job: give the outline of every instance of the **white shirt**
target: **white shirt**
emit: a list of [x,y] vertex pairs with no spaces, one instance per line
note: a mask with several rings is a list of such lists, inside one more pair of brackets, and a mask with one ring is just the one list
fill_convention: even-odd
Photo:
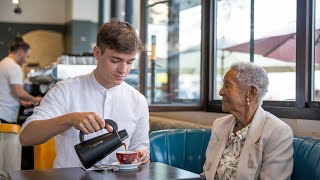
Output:
[[[29,123],[34,120],[43,120],[56,117],[71,112],[95,112],[101,117],[105,119],[113,119],[118,125],[118,130],[126,129],[129,136],[124,142],[127,146],[129,150],[136,150],[141,149],[146,150],[149,154],[149,139],[148,135],[149,129],[149,114],[147,101],[143,95],[131,86],[124,82],[119,85],[109,89],[106,89],[97,82],[92,71],[91,74],[80,76],[67,80],[59,82],[48,92],[42,100],[40,105],[34,109],[33,115],[29,117],[23,125],[22,129]],[[74,145],[80,143],[79,136],[79,131],[73,127],[56,136],[55,135],[56,157],[54,164],[54,168],[71,167],[82,167],[81,163],[74,149]],[[101,162],[107,164],[117,161],[115,153],[117,151],[123,151],[124,147],[122,146],[117,150],[108,156]],[[85,136],[85,140],[107,132],[106,130],[102,130]]]
[[18,115],[20,105],[19,100],[19,99],[12,94],[11,90],[10,85],[15,84],[23,85],[23,75],[21,67],[11,58],[9,57],[5,57],[0,63],[0,118],[9,122],[15,123]]

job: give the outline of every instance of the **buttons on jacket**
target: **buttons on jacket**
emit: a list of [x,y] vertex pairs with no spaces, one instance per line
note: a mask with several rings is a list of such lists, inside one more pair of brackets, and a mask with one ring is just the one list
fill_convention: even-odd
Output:
[[248,160],[248,166],[249,168],[253,168],[254,166],[254,164],[252,160]]
[[254,163],[251,157],[251,154],[249,154],[248,167],[249,168],[253,168],[254,167]]

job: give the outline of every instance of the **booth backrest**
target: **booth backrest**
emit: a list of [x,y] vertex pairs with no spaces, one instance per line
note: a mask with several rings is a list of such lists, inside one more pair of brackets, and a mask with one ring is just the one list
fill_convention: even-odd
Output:
[[173,129],[171,130],[165,130],[155,131],[150,134],[150,157],[152,162],[161,162],[183,169],[193,172],[198,173],[198,174],[202,172],[202,167],[205,161],[205,154],[211,132],[207,129]]
[[309,138],[300,138],[296,137],[298,138],[294,138],[294,144],[293,142],[294,150],[294,165],[293,172],[291,178],[293,180],[320,180],[320,141],[319,139]]
[[[202,171],[202,167],[205,161],[205,152],[210,138],[211,132],[209,129],[171,129],[167,130],[155,131],[150,134],[150,157],[152,162],[161,162],[183,169],[193,172],[200,174]],[[302,138],[296,137],[293,142],[294,152],[294,166],[291,178],[293,180],[320,180],[320,140],[312,138]]]

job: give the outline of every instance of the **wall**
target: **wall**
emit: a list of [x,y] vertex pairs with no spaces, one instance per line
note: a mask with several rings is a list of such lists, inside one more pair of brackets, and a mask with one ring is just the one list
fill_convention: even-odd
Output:
[[19,15],[14,14],[13,10],[17,5],[12,4],[11,0],[0,0],[0,22],[24,23],[47,24],[65,24],[66,22],[74,20],[89,21],[96,23],[98,22],[98,12],[99,0],[21,0],[20,6],[23,12]]
[[22,12],[20,15],[14,15],[13,10],[16,5],[12,4],[11,0],[1,0],[0,3],[0,22],[23,23],[27,23],[27,24],[31,23],[38,24],[64,24],[66,21],[66,9],[65,11],[66,4],[66,0],[53,0],[55,1],[49,0],[21,0],[21,4]]
[[53,0],[22,0],[20,4],[22,11],[22,13],[18,15],[12,12],[16,5],[12,4],[10,0],[0,0],[0,59],[1,59],[7,55],[9,46],[16,35],[23,35],[35,30],[44,30],[55,31],[62,34],[64,43],[62,53],[69,54],[80,54],[84,52],[92,52],[92,45],[95,44],[96,38],[96,34],[98,30],[98,12],[99,0]]
[[[178,112],[150,112],[150,125],[154,125],[158,127],[152,127],[149,129],[153,130],[164,129],[161,127],[177,128],[180,126],[181,128],[186,127],[188,128],[194,126],[211,126],[214,120],[221,117],[228,115],[229,114],[223,113],[202,112],[200,111],[182,111]],[[320,131],[319,133],[320,125],[320,121],[318,120],[293,119],[284,118],[279,118],[288,124],[292,129],[295,136],[308,137],[320,138]],[[190,125],[191,122],[194,125]]]
[[[98,11],[99,1],[97,0],[73,0],[72,9],[72,20],[90,21],[96,23],[98,23]],[[70,20],[69,18],[68,20]]]
[[[52,24],[34,24],[18,23],[4,22],[0,22],[0,60],[7,56],[9,49],[10,45],[17,34],[24,35],[33,31],[43,30],[52,31],[61,34],[63,43],[64,41],[63,35],[65,30],[65,29],[64,25]],[[32,59],[30,60],[34,62],[38,62],[38,60],[42,61],[44,59],[38,59],[35,61]],[[37,56],[36,52],[32,52],[32,55]],[[36,43],[42,44],[44,42],[36,41]],[[31,45],[31,50],[33,49],[34,43],[29,45]],[[51,57],[51,59],[56,59],[56,57]],[[26,39],[25,38],[26,42],[31,43]],[[49,44],[51,42],[45,41]],[[41,61],[40,64],[44,64]],[[47,65],[47,61],[45,59],[46,63]],[[62,48],[62,52],[64,51]],[[62,47],[63,49],[63,44]]]
[[29,58],[28,57],[28,62],[34,62],[38,63],[43,67],[51,63],[51,62],[55,62],[57,58],[58,57],[63,53],[64,47],[64,43],[63,34],[54,31],[40,30],[37,30],[27,33],[23,36],[24,40],[28,42],[32,48],[32,52]]
[[96,40],[96,35],[98,31],[98,23],[95,23],[90,21],[76,20],[72,20],[66,24],[66,31],[65,35],[66,41],[66,47],[65,52],[68,54],[81,54],[85,52],[92,52],[92,46],[95,44]]
[[98,18],[99,0],[71,0],[67,2],[66,28],[65,39],[66,37],[65,52],[68,54],[80,54],[86,52],[92,52],[92,47],[96,40],[96,34],[98,30]]
[[65,25],[66,19],[65,0],[57,0],[53,1],[49,0],[35,0],[21,1],[20,6],[22,10],[22,14],[14,14],[13,10],[17,5],[12,4],[11,0],[1,0],[0,3],[0,59],[4,58],[7,54],[11,43],[16,35],[23,35],[32,31],[37,30],[45,30],[54,31],[63,35],[65,30],[64,23]]
[[293,119],[281,118],[281,120],[282,120],[288,124],[289,124],[292,129],[295,136],[309,137],[320,138],[320,130],[319,132],[320,126],[320,121],[318,120],[313,120],[297,119]]

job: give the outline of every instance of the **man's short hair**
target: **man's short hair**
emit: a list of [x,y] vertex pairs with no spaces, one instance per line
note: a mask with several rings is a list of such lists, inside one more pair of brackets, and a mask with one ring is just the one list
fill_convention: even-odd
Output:
[[103,54],[106,48],[120,52],[118,53],[132,54],[142,50],[143,46],[141,41],[137,35],[134,28],[128,23],[126,22],[121,21],[117,19],[114,18],[109,21],[111,22],[106,23],[101,26],[97,35],[97,45],[100,49],[102,54]]

